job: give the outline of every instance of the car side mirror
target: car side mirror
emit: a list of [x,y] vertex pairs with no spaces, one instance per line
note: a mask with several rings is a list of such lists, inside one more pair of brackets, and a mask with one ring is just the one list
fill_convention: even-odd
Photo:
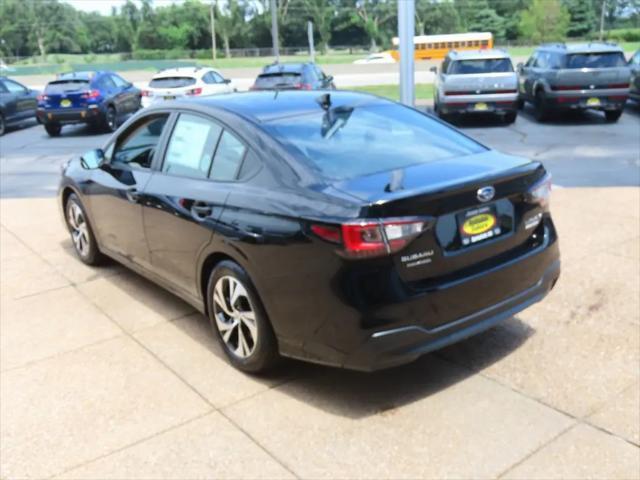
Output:
[[325,82],[327,83],[331,83],[334,79],[335,78],[331,75],[327,75],[325,78]]
[[101,166],[105,159],[105,155],[103,149],[95,149],[84,153],[80,158],[83,168],[88,169],[95,169]]
[[229,84],[231,83],[231,79],[225,79],[224,78],[223,83],[228,84]]
[[430,68],[429,71],[435,74],[437,74],[437,67],[434,66]]

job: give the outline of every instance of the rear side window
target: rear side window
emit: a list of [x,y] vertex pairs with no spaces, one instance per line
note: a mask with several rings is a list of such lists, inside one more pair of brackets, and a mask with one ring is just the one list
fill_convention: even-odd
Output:
[[217,148],[214,159],[210,177],[215,180],[227,181],[236,179],[239,170],[246,152],[246,147],[241,141],[228,131],[224,131]]
[[339,180],[402,168],[409,166],[468,155],[485,151],[484,147],[452,129],[429,117],[413,110],[399,105],[387,103],[355,107],[337,107],[325,112],[320,109],[313,113],[276,119],[264,124],[264,128],[293,154],[319,173],[325,178]]
[[166,77],[162,78],[158,78],[150,80],[149,86],[153,88],[178,88],[190,86],[196,84],[196,79],[192,77]]
[[474,74],[495,73],[514,72],[513,67],[510,59],[506,58],[501,58],[497,59],[484,59],[462,60],[453,61],[448,70],[448,74]]
[[212,157],[219,139],[222,128],[217,124],[199,116],[187,114],[181,114],[177,121],[168,144],[162,169],[164,173],[197,178],[207,178],[211,165]]
[[51,82],[47,85],[45,89],[45,93],[50,94],[59,94],[67,92],[81,90],[85,90],[89,88],[89,80],[71,79],[69,80],[60,80]]
[[275,74],[262,74],[257,77],[255,84],[256,87],[261,88],[274,88],[289,87],[297,85],[301,82],[301,77],[300,73],[279,73]]
[[122,88],[127,86],[128,84],[129,83],[117,75],[113,74],[109,76],[113,82],[118,88]]
[[593,68],[609,68],[622,67],[626,65],[625,56],[620,52],[609,52],[605,53],[597,53],[575,54],[567,55],[565,68],[570,69]]

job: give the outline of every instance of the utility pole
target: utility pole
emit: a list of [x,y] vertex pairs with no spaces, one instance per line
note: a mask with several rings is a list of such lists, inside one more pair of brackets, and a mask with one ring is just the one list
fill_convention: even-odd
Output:
[[404,104],[413,107],[415,102],[414,67],[414,59],[415,11],[415,0],[398,0],[398,7],[399,52],[400,58],[400,101]]
[[272,25],[272,34],[273,54],[276,59],[276,63],[279,63],[280,58],[279,51],[278,29],[277,8],[276,4],[276,0],[270,0],[270,4]]
[[600,27],[599,36],[599,40],[602,41],[604,37],[604,22],[605,18],[606,6],[607,1],[606,0],[602,0],[601,10]]
[[212,52],[212,56],[214,63],[217,59],[217,52],[215,32],[215,0],[212,0],[210,7],[210,22],[211,36]]
[[313,22],[308,20],[307,25],[307,31],[309,46],[310,56],[311,62],[315,62],[315,50],[314,45],[313,26]]

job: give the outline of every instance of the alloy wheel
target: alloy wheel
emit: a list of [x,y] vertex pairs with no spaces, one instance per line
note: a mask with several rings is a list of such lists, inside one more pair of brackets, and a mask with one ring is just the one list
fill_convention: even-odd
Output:
[[258,340],[258,326],[255,312],[253,308],[246,288],[238,279],[231,276],[223,276],[217,280],[213,293],[214,316],[217,328],[226,347],[238,358],[245,359],[251,356],[256,348]]
[[107,125],[111,131],[115,131],[117,126],[116,123],[116,112],[114,108],[110,107],[107,111],[106,117],[106,121]]
[[90,252],[90,244],[88,228],[84,214],[82,210],[78,204],[72,201],[67,208],[67,220],[71,230],[71,237],[77,252],[83,257],[87,257]]

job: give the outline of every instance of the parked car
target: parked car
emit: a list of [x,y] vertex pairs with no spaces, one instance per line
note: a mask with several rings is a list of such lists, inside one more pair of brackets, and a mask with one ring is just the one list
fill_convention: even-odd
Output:
[[94,72],[84,71],[67,73],[59,75],[56,80],[48,83],[43,94],[38,99],[37,116],[50,136],[58,136],[63,125],[83,123],[102,128],[108,131],[115,131],[122,120],[139,109],[141,102],[141,91],[115,73],[107,71],[98,71]]
[[7,127],[19,124],[27,120],[36,118],[37,98],[38,92],[4,76],[0,76],[0,136],[4,134]]
[[390,52],[386,51],[385,52],[375,53],[371,54],[364,58],[355,60],[352,64],[392,64],[397,63],[393,57]]
[[629,97],[637,102],[640,102],[640,50],[638,50],[631,58],[628,63],[631,73],[629,93]]
[[629,92],[630,71],[621,48],[614,44],[594,42],[586,44],[564,44],[560,43],[543,45],[536,49],[525,65],[519,65],[520,79],[520,93],[522,100],[533,103],[536,120],[545,121],[553,111],[593,109],[603,111],[608,122],[616,122],[622,114]]
[[492,49],[490,50],[464,51],[450,51],[445,58],[439,71],[435,66],[431,69],[436,75],[436,79],[434,91],[434,108],[440,118],[450,119],[454,116],[467,115],[481,113],[493,113],[501,116],[507,124],[513,123],[517,118],[518,94],[518,80],[509,54],[504,51]]
[[225,93],[230,93],[236,90],[233,86],[231,80],[224,78],[221,73],[214,69],[201,67],[182,67],[162,70],[154,75],[147,88],[142,91],[142,106],[147,107],[157,101],[172,100],[189,96],[207,96]]
[[252,373],[267,369],[282,356],[353,369],[373,370],[403,363],[488,328],[542,299],[558,280],[560,264],[556,230],[549,212],[550,177],[539,162],[494,152],[429,115],[366,93],[338,92],[250,92],[158,104],[135,115],[102,147],[64,165],[58,200],[79,258],[88,265],[97,265],[104,255],[115,258],[185,299],[207,315],[232,365]]
[[262,73],[257,77],[251,90],[306,90],[335,89],[335,85],[333,81],[333,77],[324,73],[318,66],[310,62],[308,63],[275,63],[264,67]]

